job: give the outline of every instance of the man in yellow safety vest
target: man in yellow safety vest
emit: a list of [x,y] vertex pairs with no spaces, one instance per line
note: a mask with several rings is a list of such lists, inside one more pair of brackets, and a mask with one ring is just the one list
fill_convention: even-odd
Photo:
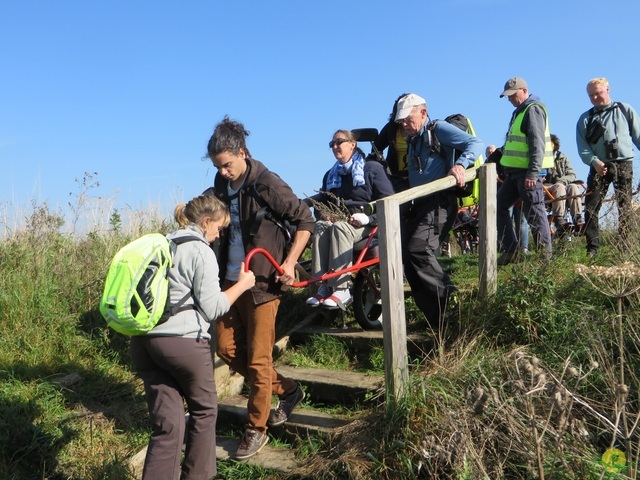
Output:
[[500,97],[506,96],[515,109],[512,115],[500,162],[505,174],[505,179],[497,194],[497,217],[498,233],[503,253],[498,260],[499,266],[522,260],[518,248],[518,244],[509,209],[518,199],[522,200],[523,210],[532,231],[537,249],[548,259],[551,255],[551,236],[544,201],[544,193],[541,174],[548,168],[553,167],[553,147],[551,142],[548,118],[546,109],[537,96],[529,94],[527,84],[523,78],[515,77],[508,80]]

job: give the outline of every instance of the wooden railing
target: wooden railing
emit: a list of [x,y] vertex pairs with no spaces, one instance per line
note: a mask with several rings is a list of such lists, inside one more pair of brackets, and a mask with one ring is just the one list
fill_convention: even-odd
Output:
[[[392,195],[376,202],[379,229],[378,234],[380,257],[383,321],[385,380],[388,408],[392,407],[405,393],[409,381],[403,277],[402,248],[400,234],[400,220],[399,209],[400,205],[425,196],[436,193],[454,186],[456,182],[453,176],[448,177]],[[492,162],[465,171],[465,181],[469,182],[478,177],[480,181],[479,218],[479,295],[484,296],[495,294],[497,281],[496,166]]]

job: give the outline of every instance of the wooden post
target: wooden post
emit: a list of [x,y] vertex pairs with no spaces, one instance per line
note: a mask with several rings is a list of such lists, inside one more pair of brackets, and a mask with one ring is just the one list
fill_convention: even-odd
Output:
[[388,198],[376,202],[379,229],[378,234],[378,239],[380,246],[380,259],[382,302],[385,381],[387,400],[387,409],[392,408],[403,396],[409,381],[408,368],[406,326],[402,255],[400,232],[400,225],[399,204],[397,200]]
[[480,188],[479,211],[479,292],[480,297],[484,297],[495,294],[497,290],[497,231],[496,208],[497,179],[495,163],[486,163],[479,168]]

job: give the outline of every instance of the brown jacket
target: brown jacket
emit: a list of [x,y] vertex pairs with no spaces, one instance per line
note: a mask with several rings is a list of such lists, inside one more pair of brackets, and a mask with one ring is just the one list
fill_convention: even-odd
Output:
[[[314,233],[314,219],[307,204],[298,198],[287,184],[276,174],[268,170],[263,163],[247,157],[247,175],[238,196],[242,236],[246,254],[258,246],[268,251],[280,265],[286,257],[284,234],[276,224],[266,219],[262,220],[256,230],[255,223],[256,214],[266,203],[277,216],[287,220],[299,230],[305,230]],[[283,285],[275,280],[276,270],[264,255],[256,255],[252,258],[250,267],[256,278],[256,284],[251,290],[255,305],[275,299],[281,294]],[[214,180],[214,186],[203,193],[214,195],[230,206],[231,200],[228,194],[228,181],[218,173]],[[221,234],[217,258],[219,265],[221,281],[225,278],[227,265],[229,241],[226,231]]]

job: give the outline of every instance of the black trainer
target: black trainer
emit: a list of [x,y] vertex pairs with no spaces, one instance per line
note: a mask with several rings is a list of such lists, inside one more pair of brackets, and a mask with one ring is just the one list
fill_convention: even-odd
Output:
[[287,421],[293,410],[305,397],[305,393],[298,384],[295,391],[279,400],[277,407],[270,414],[268,422],[268,425],[272,427],[282,425]]
[[240,460],[245,460],[257,454],[264,446],[268,441],[268,436],[264,433],[248,428],[245,432],[235,455],[235,459]]

